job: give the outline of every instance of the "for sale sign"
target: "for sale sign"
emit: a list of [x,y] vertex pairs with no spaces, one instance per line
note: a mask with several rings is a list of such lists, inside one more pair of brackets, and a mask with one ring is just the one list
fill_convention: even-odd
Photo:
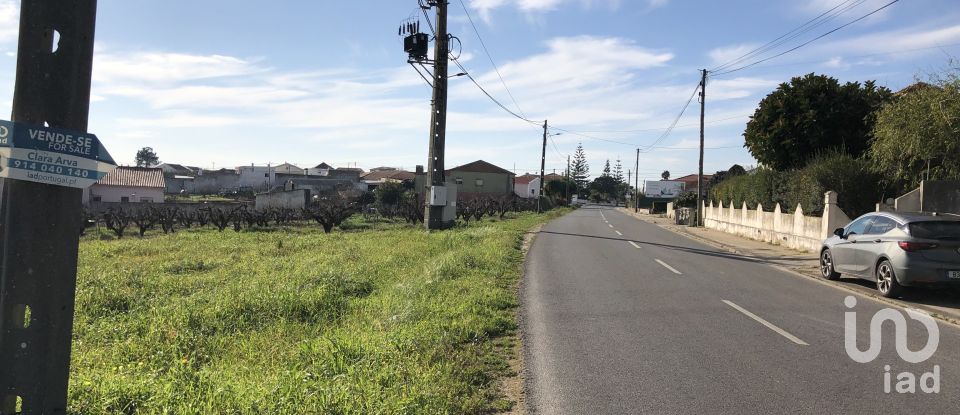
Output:
[[82,132],[17,123],[0,120],[0,177],[77,188],[87,188],[111,171],[116,168],[116,163],[95,135]]

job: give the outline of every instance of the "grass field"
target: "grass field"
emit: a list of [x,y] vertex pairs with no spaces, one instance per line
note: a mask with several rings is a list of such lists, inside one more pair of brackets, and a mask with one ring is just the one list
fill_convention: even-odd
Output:
[[498,392],[498,378],[508,374],[509,336],[516,330],[514,288],[521,271],[521,243],[526,230],[562,213],[558,211],[545,215],[521,214],[504,221],[485,221],[449,231],[430,234],[404,225],[377,225],[376,229],[353,220],[345,231],[326,235],[317,227],[244,232],[204,230],[179,231],[176,235],[101,241],[89,236],[81,243],[69,410],[73,414],[132,413],[155,414],[284,414],[491,413],[511,407]]

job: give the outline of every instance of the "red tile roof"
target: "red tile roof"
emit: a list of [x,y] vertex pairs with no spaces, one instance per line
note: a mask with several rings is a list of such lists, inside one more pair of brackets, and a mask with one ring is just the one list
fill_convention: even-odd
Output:
[[528,174],[524,174],[526,175],[516,177],[515,180],[515,184],[520,185],[528,184],[535,180],[539,178],[539,175]]
[[124,167],[117,167],[116,169],[99,180],[96,184],[100,185],[115,186],[142,187],[154,187],[165,188],[165,182],[162,169],[158,168]]

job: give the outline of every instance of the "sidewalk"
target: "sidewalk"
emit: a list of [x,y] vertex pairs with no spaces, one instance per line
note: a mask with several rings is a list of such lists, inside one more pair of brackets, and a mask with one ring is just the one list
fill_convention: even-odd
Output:
[[818,255],[814,253],[804,252],[745,238],[706,228],[695,228],[675,224],[673,220],[661,215],[648,214],[644,209],[638,214],[631,209],[617,208],[621,212],[706,244],[746,257],[762,261],[776,268],[816,280],[818,282],[873,298],[897,307],[921,309],[942,320],[960,326],[960,291],[956,290],[917,288],[910,289],[899,299],[894,300],[881,297],[877,292],[874,284],[869,281],[852,278],[844,278],[836,282],[823,279],[820,275]]

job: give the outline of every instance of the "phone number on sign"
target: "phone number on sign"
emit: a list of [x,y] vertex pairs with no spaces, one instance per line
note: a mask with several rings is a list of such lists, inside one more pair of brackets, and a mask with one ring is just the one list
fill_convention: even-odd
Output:
[[19,169],[36,171],[40,172],[84,178],[89,178],[93,177],[90,170],[67,167],[53,164],[40,163],[15,159],[10,159],[9,163],[9,167]]

